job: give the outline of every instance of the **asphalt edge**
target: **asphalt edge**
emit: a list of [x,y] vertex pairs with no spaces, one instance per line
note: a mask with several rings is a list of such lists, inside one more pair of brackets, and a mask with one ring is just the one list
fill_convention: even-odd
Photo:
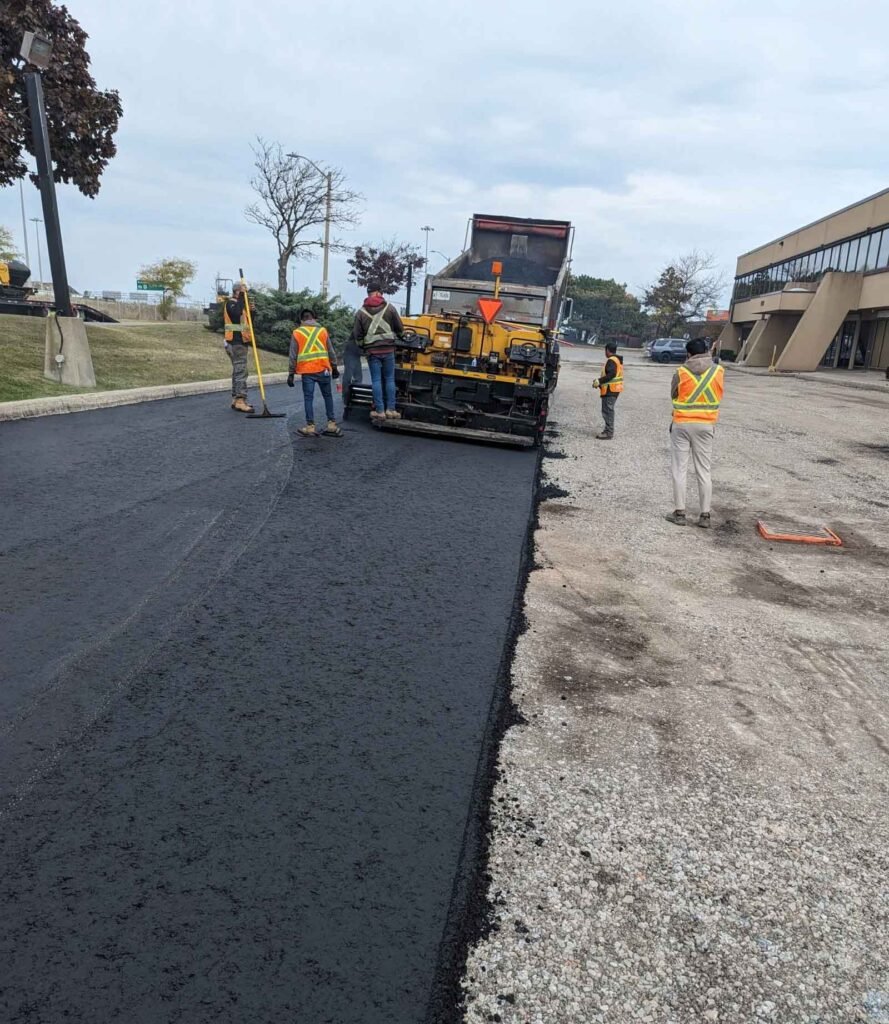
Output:
[[499,756],[502,741],[507,730],[526,723],[512,698],[512,667],[519,638],[530,628],[525,609],[525,595],[530,574],[536,567],[535,548],[540,506],[545,497],[543,462],[547,447],[545,442],[536,451],[534,487],[505,640],[479,755],[461,851],[437,958],[437,963],[423,1024],[464,1024],[466,1007],[462,982],[470,949],[488,935],[494,926],[494,905],[487,894],[492,877],[489,871],[491,847],[491,814],[493,794],[500,777]]
[[[90,392],[30,399],[0,403],[0,422],[10,421],[81,412],[181,397],[186,397],[228,390],[231,386],[231,379],[215,380],[106,391]],[[286,372],[264,374],[263,381],[269,385],[283,383],[288,376]],[[256,386],[256,378],[251,376],[250,381]]]

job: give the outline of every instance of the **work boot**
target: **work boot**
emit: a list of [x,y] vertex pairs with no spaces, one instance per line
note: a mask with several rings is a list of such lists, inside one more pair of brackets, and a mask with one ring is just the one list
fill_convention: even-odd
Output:
[[343,437],[343,432],[335,420],[329,420],[326,428],[323,432],[325,436],[339,437]]
[[400,413],[393,409],[384,411],[385,418],[395,420],[403,418]]
[[685,510],[674,510],[673,512],[665,516],[666,520],[678,526],[687,526],[687,520]]
[[245,398],[241,396],[237,396],[232,403],[231,408],[242,413],[254,413],[254,408],[246,402]]
[[701,513],[698,520],[696,524],[697,526],[702,528],[707,529],[711,528],[711,517],[710,513]]
[[304,437],[318,437],[314,423],[307,423],[304,427],[298,428],[297,432]]
[[386,417],[385,413],[376,410],[372,410],[370,414],[370,419],[375,422],[383,421]]
[[603,440],[609,440],[613,439],[613,434],[604,431],[597,435],[596,434],[596,439]]

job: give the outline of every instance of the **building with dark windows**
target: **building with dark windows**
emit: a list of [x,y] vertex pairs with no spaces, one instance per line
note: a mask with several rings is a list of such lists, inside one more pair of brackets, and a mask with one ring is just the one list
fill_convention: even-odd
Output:
[[751,366],[774,366],[779,370],[813,370],[820,366],[847,369],[884,369],[889,367],[889,189],[751,251],[738,259],[729,321],[719,337],[722,350],[735,352],[739,361]]

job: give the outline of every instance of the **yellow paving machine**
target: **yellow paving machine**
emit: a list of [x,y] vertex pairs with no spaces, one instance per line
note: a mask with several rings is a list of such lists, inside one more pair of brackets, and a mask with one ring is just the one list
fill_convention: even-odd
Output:
[[[466,250],[437,274],[426,278],[423,314],[404,318],[406,336],[396,344],[396,405],[403,418],[379,422],[382,429],[455,437],[522,447],[538,446],[543,438],[551,394],[557,383],[559,354],[556,337],[561,320],[567,318],[569,302],[565,297],[573,236],[570,222],[475,214],[471,219]],[[345,397],[347,415],[356,407],[371,407],[371,394],[368,385],[353,385]]]

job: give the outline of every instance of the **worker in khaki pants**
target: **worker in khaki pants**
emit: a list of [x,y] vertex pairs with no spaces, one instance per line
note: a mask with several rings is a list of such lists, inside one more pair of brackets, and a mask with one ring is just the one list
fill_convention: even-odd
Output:
[[674,511],[665,517],[676,525],[683,526],[687,524],[685,504],[689,455],[692,460],[698,487],[700,511],[696,526],[709,529],[711,522],[711,464],[715,430],[724,389],[724,367],[713,362],[709,353],[707,339],[699,338],[688,342],[686,346],[688,357],[673,377],[671,390],[673,409],[671,428],[671,463],[674,503]]

